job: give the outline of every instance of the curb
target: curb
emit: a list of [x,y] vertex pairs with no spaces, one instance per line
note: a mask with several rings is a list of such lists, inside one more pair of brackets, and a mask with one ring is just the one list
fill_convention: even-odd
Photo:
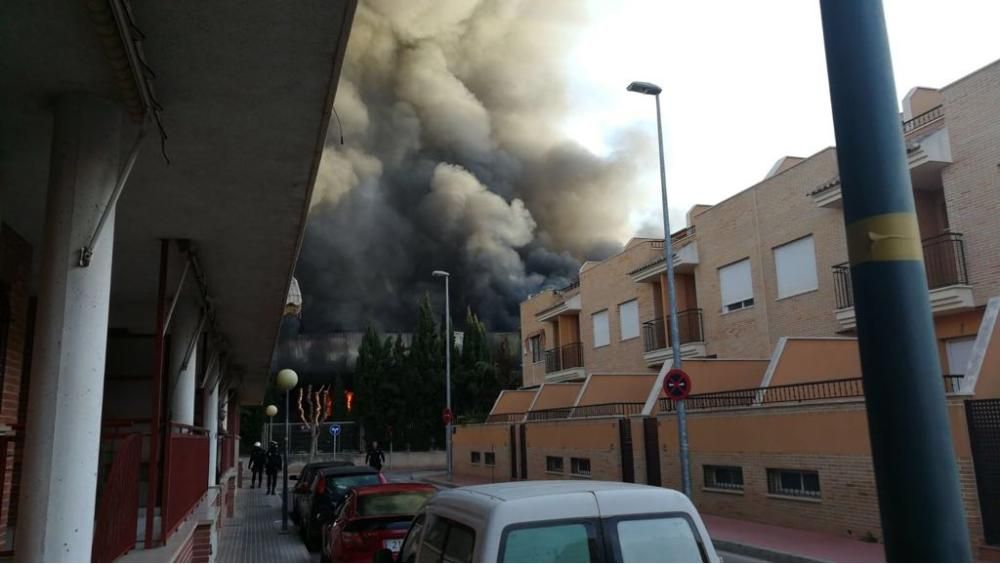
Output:
[[717,551],[721,551],[728,552],[771,562],[779,562],[783,563],[800,562],[817,563],[825,561],[770,549],[742,543],[717,539],[711,539]]

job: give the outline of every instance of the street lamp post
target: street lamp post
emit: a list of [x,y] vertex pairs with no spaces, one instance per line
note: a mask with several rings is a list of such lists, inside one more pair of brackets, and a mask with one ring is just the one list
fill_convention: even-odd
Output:
[[[672,352],[672,369],[681,369],[681,358],[676,299],[672,244],[669,220],[661,114],[659,94],[663,91],[659,86],[646,82],[632,82],[626,89],[631,92],[654,96],[656,105],[658,144],[659,142],[659,159],[661,186],[662,209],[664,232],[664,256],[667,268],[669,311],[669,323]],[[690,498],[692,494],[691,487],[688,439],[685,401],[681,400],[677,402],[677,412],[679,443],[679,452],[683,492]]]
[[273,435],[273,417],[277,414],[278,410],[277,406],[270,404],[265,409],[265,414],[269,419],[269,423],[265,435],[265,445],[269,445],[272,439]]
[[[451,355],[451,330],[449,284],[450,275],[447,271],[436,270],[432,272],[432,277],[444,277],[445,295],[445,322],[446,376],[446,409],[449,414],[451,413],[450,357]],[[446,423],[446,456],[447,478],[450,482],[453,472],[452,449],[452,422],[450,417]]]
[[288,463],[290,436],[289,413],[289,401],[290,391],[298,384],[298,377],[296,372],[290,369],[284,369],[278,372],[276,379],[276,387],[285,393],[285,410],[284,417],[285,421],[283,473],[282,510],[282,532],[288,532]]

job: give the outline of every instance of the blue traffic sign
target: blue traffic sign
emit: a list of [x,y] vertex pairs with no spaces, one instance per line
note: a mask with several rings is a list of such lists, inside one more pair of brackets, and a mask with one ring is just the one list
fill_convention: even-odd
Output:
[[340,425],[332,425],[329,427],[329,431],[331,435],[336,436],[340,434],[341,430],[341,429]]

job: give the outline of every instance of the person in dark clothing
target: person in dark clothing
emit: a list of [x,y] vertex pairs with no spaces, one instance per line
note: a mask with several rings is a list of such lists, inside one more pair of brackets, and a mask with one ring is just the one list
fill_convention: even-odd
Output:
[[282,467],[283,461],[282,457],[278,449],[278,442],[272,441],[266,454],[265,469],[267,476],[267,494],[271,495],[275,495],[275,490],[277,482],[277,474]]
[[380,449],[377,441],[374,441],[369,448],[366,455],[366,464],[380,471],[382,469],[385,458],[384,452]]
[[266,460],[266,452],[262,447],[260,442],[255,442],[250,453],[249,466],[251,473],[251,489],[263,486],[263,481],[264,468]]

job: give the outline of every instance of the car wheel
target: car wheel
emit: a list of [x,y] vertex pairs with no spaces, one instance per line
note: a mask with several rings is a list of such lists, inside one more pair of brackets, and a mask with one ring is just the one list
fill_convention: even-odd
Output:
[[311,551],[315,551],[320,548],[320,544],[317,533],[310,527],[306,527],[306,536],[305,543],[307,548]]

